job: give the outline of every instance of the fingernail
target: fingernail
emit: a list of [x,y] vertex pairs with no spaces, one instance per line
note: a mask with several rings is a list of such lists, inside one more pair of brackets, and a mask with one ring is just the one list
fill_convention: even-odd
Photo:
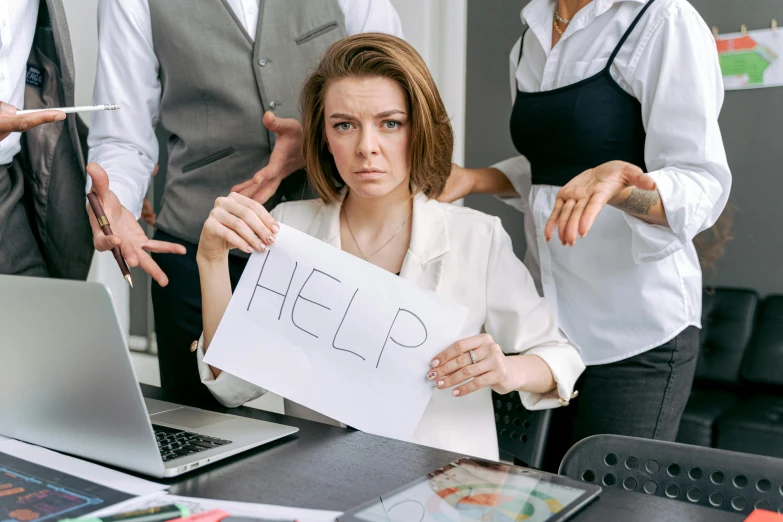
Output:
[[55,117],[55,121],[61,121],[65,119],[66,119],[67,114],[65,113],[60,113]]
[[280,227],[276,224],[273,224],[271,227],[272,232],[276,234],[277,233],[280,231]]
[[438,382],[437,380],[437,387],[441,387],[445,384],[443,380],[439,380]]
[[436,359],[431,362],[431,367],[434,368],[438,366],[439,366],[439,361],[440,360]]
[[427,377],[429,380],[433,380],[436,376],[437,375],[436,372],[432,372],[428,374]]
[[460,392],[459,391],[458,389],[455,389],[452,393],[453,396],[458,396]]
[[264,243],[259,243],[259,247],[258,248],[261,253],[262,251],[262,253],[266,251],[266,245],[262,244]]
[[267,239],[267,243],[270,245],[274,243],[275,241],[275,240],[274,236],[269,236]]
[[246,252],[248,253],[252,253],[252,247],[251,247],[248,245],[245,249]]

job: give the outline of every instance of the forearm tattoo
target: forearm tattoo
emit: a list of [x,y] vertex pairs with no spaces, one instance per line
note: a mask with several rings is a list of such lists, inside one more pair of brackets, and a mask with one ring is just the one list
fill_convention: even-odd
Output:
[[657,190],[648,191],[639,189],[634,187],[631,193],[626,199],[615,205],[615,207],[635,215],[647,215],[650,211],[658,202],[660,198],[659,194]]

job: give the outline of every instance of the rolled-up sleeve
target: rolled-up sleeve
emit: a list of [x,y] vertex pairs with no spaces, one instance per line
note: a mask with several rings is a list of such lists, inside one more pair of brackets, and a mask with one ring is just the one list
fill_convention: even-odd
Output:
[[649,38],[643,38],[637,53],[638,59],[631,67],[631,87],[642,106],[642,116],[646,131],[645,160],[649,175],[655,180],[670,227],[652,225],[625,212],[624,217],[633,232],[632,253],[636,263],[658,261],[684,247],[700,232],[712,226],[725,208],[731,187],[731,174],[728,166],[718,119],[723,101],[723,83],[714,39],[699,15],[689,7],[671,8],[651,31]]
[[219,376],[215,378],[208,364],[203,361],[204,354],[203,345],[203,334],[198,341],[197,357],[198,369],[201,381],[210,391],[217,400],[224,406],[231,408],[240,406],[265,394],[267,390],[246,381],[227,372],[221,372]]
[[515,208],[521,212],[529,215],[528,201],[532,185],[532,178],[530,162],[523,155],[512,157],[491,166],[502,172],[512,185],[518,195],[516,196],[496,196],[499,200]]
[[519,391],[522,403],[527,410],[545,409],[559,407],[561,398],[568,400],[572,397],[576,380],[584,370],[585,366],[578,351],[559,330],[556,319],[536,290],[533,280],[529,272],[514,254],[510,237],[503,228],[499,219],[495,218],[488,261],[486,291],[487,315],[485,321],[485,329],[502,348],[506,354],[525,354],[538,356],[548,365],[556,383],[556,389],[549,393],[541,394]]

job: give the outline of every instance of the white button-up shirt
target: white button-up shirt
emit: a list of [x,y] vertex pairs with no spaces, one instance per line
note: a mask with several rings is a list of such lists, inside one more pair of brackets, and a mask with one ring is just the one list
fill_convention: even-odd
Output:
[[[714,39],[702,18],[686,0],[655,0],[624,44],[610,69],[618,85],[639,100],[646,134],[645,160],[649,175],[655,180],[671,227],[653,225],[610,206],[604,207],[589,234],[571,247],[562,246],[556,236],[548,244],[544,239],[543,228],[554,206],[559,187],[531,184],[531,165],[522,155],[496,165],[510,180],[521,197],[504,200],[526,213],[525,230],[528,250],[525,261],[532,274],[540,276],[539,284],[564,331],[579,349],[586,364],[595,365],[622,360],[667,342],[690,325],[700,326],[702,281],[698,257],[691,239],[714,224],[725,206],[732,183],[717,118],[723,101],[723,86]],[[534,0],[522,10],[522,20],[529,26],[520,63],[518,40],[510,54],[512,100],[518,89],[525,92],[546,91],[576,83],[603,70],[613,50],[644,4],[644,0],[594,0],[575,15],[554,49],[551,44],[554,3],[549,0]]]
[[[159,154],[158,143],[154,127],[159,120],[161,92],[159,76],[159,63],[154,51],[149,5],[148,0],[100,0],[98,8],[99,30],[99,54],[93,100],[95,104],[118,103],[124,110],[109,113],[93,112],[89,137],[89,161],[99,163],[109,175],[111,187],[123,205],[138,218],[141,214],[142,204]],[[389,0],[337,0],[345,16],[345,28],[348,35],[376,31],[403,37],[399,16]],[[259,9],[259,0],[226,0],[251,38],[255,39]],[[88,190],[92,182],[88,179]]]
[[[35,32],[39,4],[38,0],[1,0],[0,5],[0,101],[8,103],[23,110],[27,60],[30,54]],[[0,142],[0,165],[9,164],[20,150],[21,133],[13,133]]]

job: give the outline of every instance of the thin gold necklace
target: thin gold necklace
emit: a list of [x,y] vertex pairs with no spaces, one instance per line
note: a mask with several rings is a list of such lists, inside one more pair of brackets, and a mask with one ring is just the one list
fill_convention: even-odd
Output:
[[564,33],[559,24],[561,23],[565,25],[569,24],[571,21],[560,16],[559,6],[559,2],[556,1],[555,6],[553,21],[553,25],[558,34],[562,36]]
[[394,234],[379,248],[368,256],[364,254],[353,233],[348,219],[347,212],[344,205],[341,208],[344,215],[347,226],[352,239],[357,248],[365,261],[367,261],[378,253],[392,241],[399,233],[405,225],[412,214],[413,208],[400,226]]

